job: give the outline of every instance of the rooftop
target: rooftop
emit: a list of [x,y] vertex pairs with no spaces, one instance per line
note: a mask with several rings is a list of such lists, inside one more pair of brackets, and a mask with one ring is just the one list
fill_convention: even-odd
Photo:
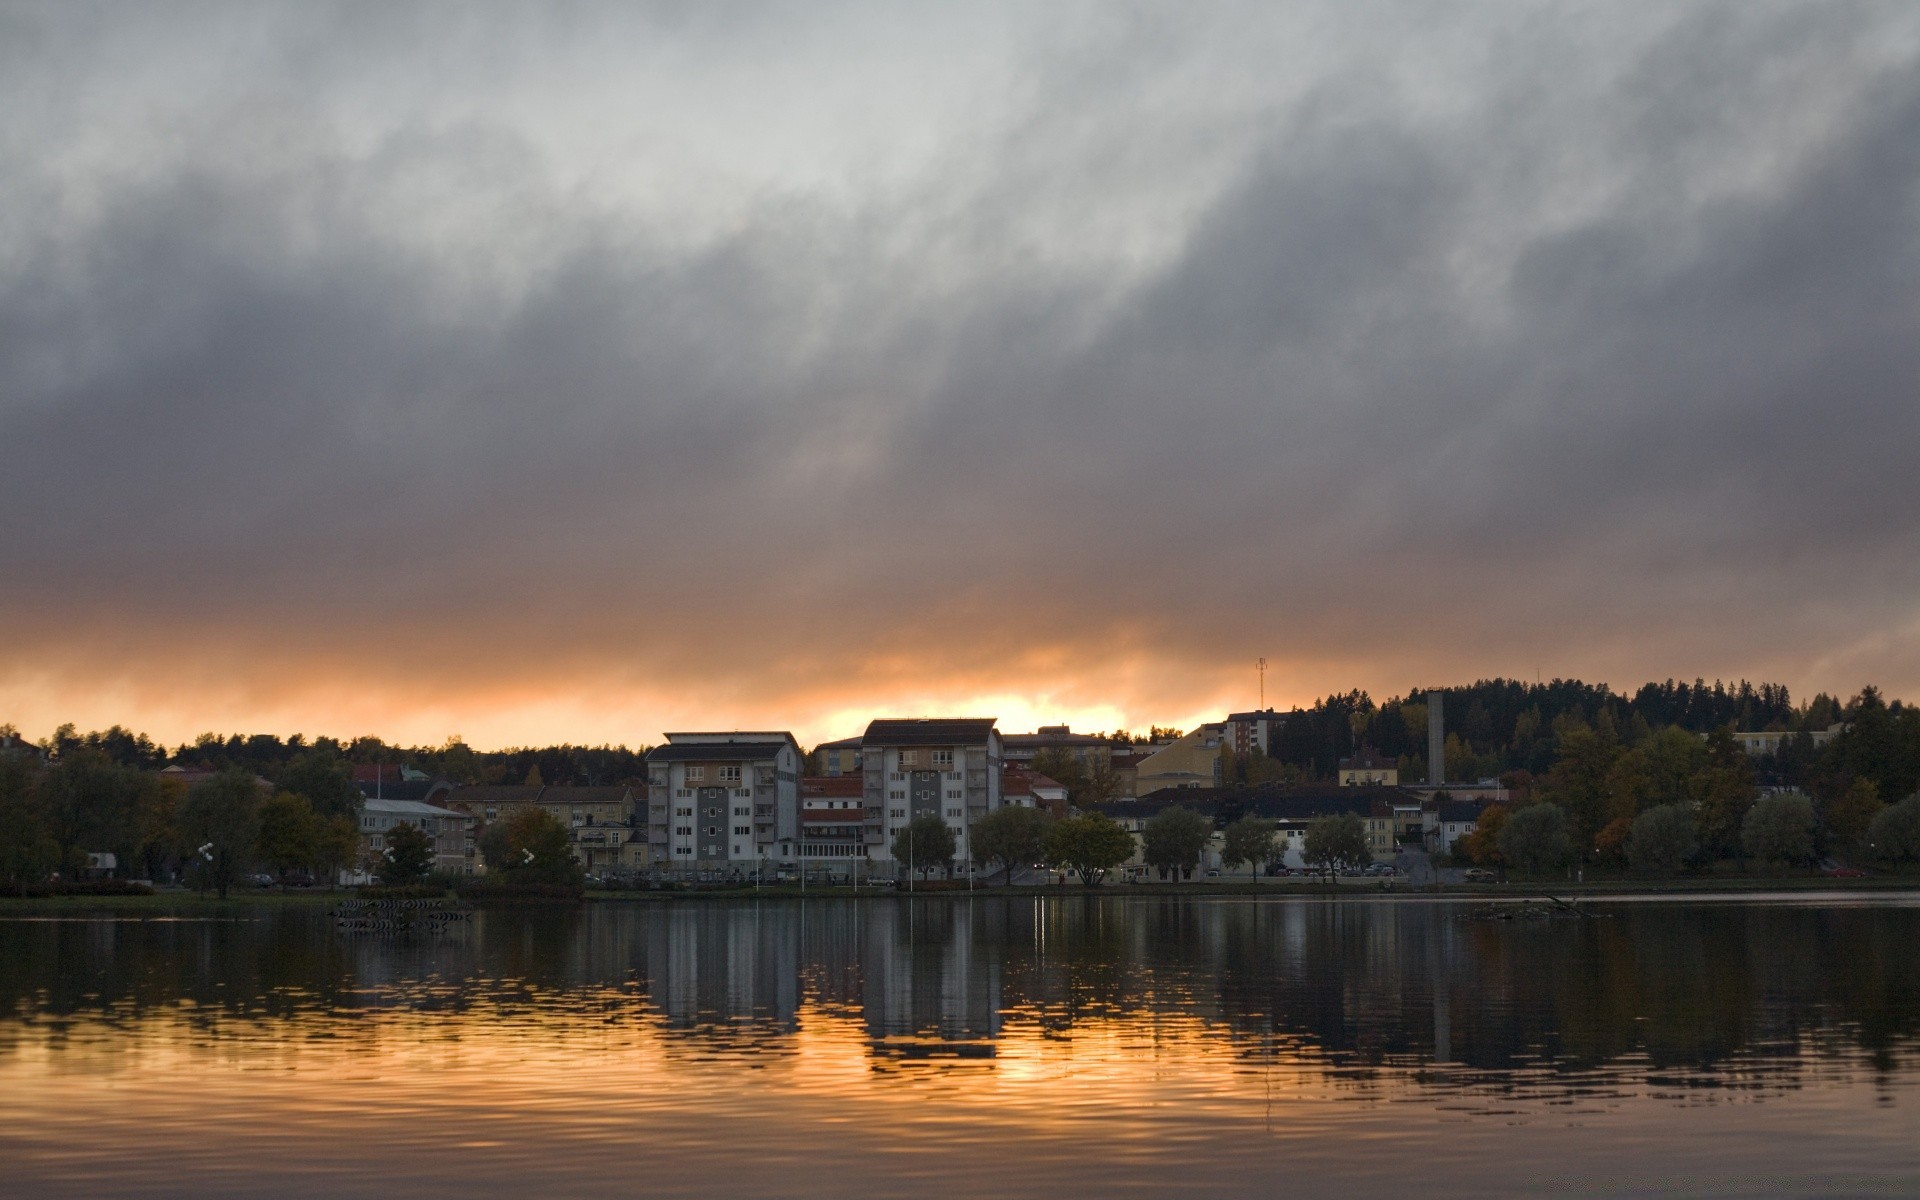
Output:
[[985,745],[994,731],[998,718],[920,718],[916,719],[876,719],[869,724],[862,740],[863,744],[872,746]]

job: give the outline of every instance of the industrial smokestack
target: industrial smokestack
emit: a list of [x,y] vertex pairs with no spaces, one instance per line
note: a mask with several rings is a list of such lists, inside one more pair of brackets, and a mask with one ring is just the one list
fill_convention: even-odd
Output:
[[1429,784],[1436,787],[1443,786],[1445,781],[1443,695],[1439,690],[1427,692],[1428,722],[1428,750]]

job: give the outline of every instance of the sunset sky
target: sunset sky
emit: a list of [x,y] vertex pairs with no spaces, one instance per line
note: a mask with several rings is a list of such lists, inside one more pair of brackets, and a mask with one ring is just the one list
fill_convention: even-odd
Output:
[[655,742],[666,728],[791,728],[804,742],[856,733],[871,716],[961,713],[1090,729],[1190,723],[1257,702],[1254,658],[1266,657],[1269,703],[1541,673],[1631,686],[1674,675],[1778,680],[1795,690],[1920,692],[1920,7],[1895,3],[1319,4],[97,4],[0,2],[0,719],[37,738],[61,722],[129,725],[174,742],[206,730],[380,735],[399,742]]

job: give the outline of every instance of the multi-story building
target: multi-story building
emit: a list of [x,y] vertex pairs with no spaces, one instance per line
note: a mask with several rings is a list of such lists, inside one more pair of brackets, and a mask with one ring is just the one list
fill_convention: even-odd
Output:
[[1245,754],[1252,750],[1267,751],[1272,740],[1287,719],[1295,714],[1292,710],[1283,712],[1270,708],[1230,714],[1222,724],[1223,742],[1238,754]]
[[368,873],[378,875],[380,861],[386,849],[386,835],[398,824],[409,824],[422,831],[434,842],[434,871],[445,874],[461,875],[477,873],[480,869],[475,852],[473,819],[468,813],[415,801],[379,798],[363,800],[360,817],[362,861]]
[[763,865],[793,866],[799,861],[801,844],[800,813],[801,750],[790,732],[668,733],[667,742],[646,754],[649,776],[648,824],[653,866],[679,870],[742,873]]
[[801,859],[809,865],[823,866],[832,872],[848,871],[866,861],[864,782],[860,774],[803,778],[801,782]]
[[1000,807],[1004,753],[994,718],[959,718],[955,719],[882,719],[871,722],[862,738],[866,847],[875,862],[892,862],[891,847],[895,834],[918,816],[939,815],[955,833],[957,862],[968,861],[970,822]]
[[861,769],[861,738],[857,736],[819,744],[813,752],[818,760],[818,774],[822,776],[858,776]]
[[1001,738],[1006,763],[1030,764],[1038,754],[1045,752],[1063,753],[1072,757],[1087,770],[1111,766],[1113,743],[1105,737],[1073,733],[1068,725],[1042,726],[1033,734],[1006,734]]
[[641,805],[633,788],[625,786],[530,785],[476,785],[453,790],[445,799],[446,807],[471,814],[480,829],[504,818],[517,808],[536,807],[550,814],[568,830],[572,853],[590,875],[617,874],[647,866],[647,845],[639,814]]
[[1204,788],[1216,786],[1220,782],[1218,769],[1219,751],[1223,743],[1224,725],[1208,724],[1199,727],[1170,744],[1156,749],[1135,764],[1135,796],[1141,798],[1166,788]]

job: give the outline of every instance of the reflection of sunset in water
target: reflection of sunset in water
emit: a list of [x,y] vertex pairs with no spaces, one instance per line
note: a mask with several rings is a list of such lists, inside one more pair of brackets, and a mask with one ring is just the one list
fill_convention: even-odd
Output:
[[1464,1195],[1555,1181],[1582,1190],[1807,1191],[1842,1172],[1866,1194],[1912,1191],[1912,1085],[1920,1002],[1912,960],[1876,957],[1920,931],[1920,909],[1741,905],[1709,911],[1654,905],[1578,926],[1471,923],[1456,906],[1029,902],[616,906],[560,917],[488,913],[448,939],[413,944],[339,938],[315,912],[268,912],[256,924],[0,924],[7,1020],[0,1021],[0,1139],[13,1185],[44,1194],[190,1193],[887,1195],[931,1187],[962,1196],[1036,1192],[1267,1194],[1283,1186]]

